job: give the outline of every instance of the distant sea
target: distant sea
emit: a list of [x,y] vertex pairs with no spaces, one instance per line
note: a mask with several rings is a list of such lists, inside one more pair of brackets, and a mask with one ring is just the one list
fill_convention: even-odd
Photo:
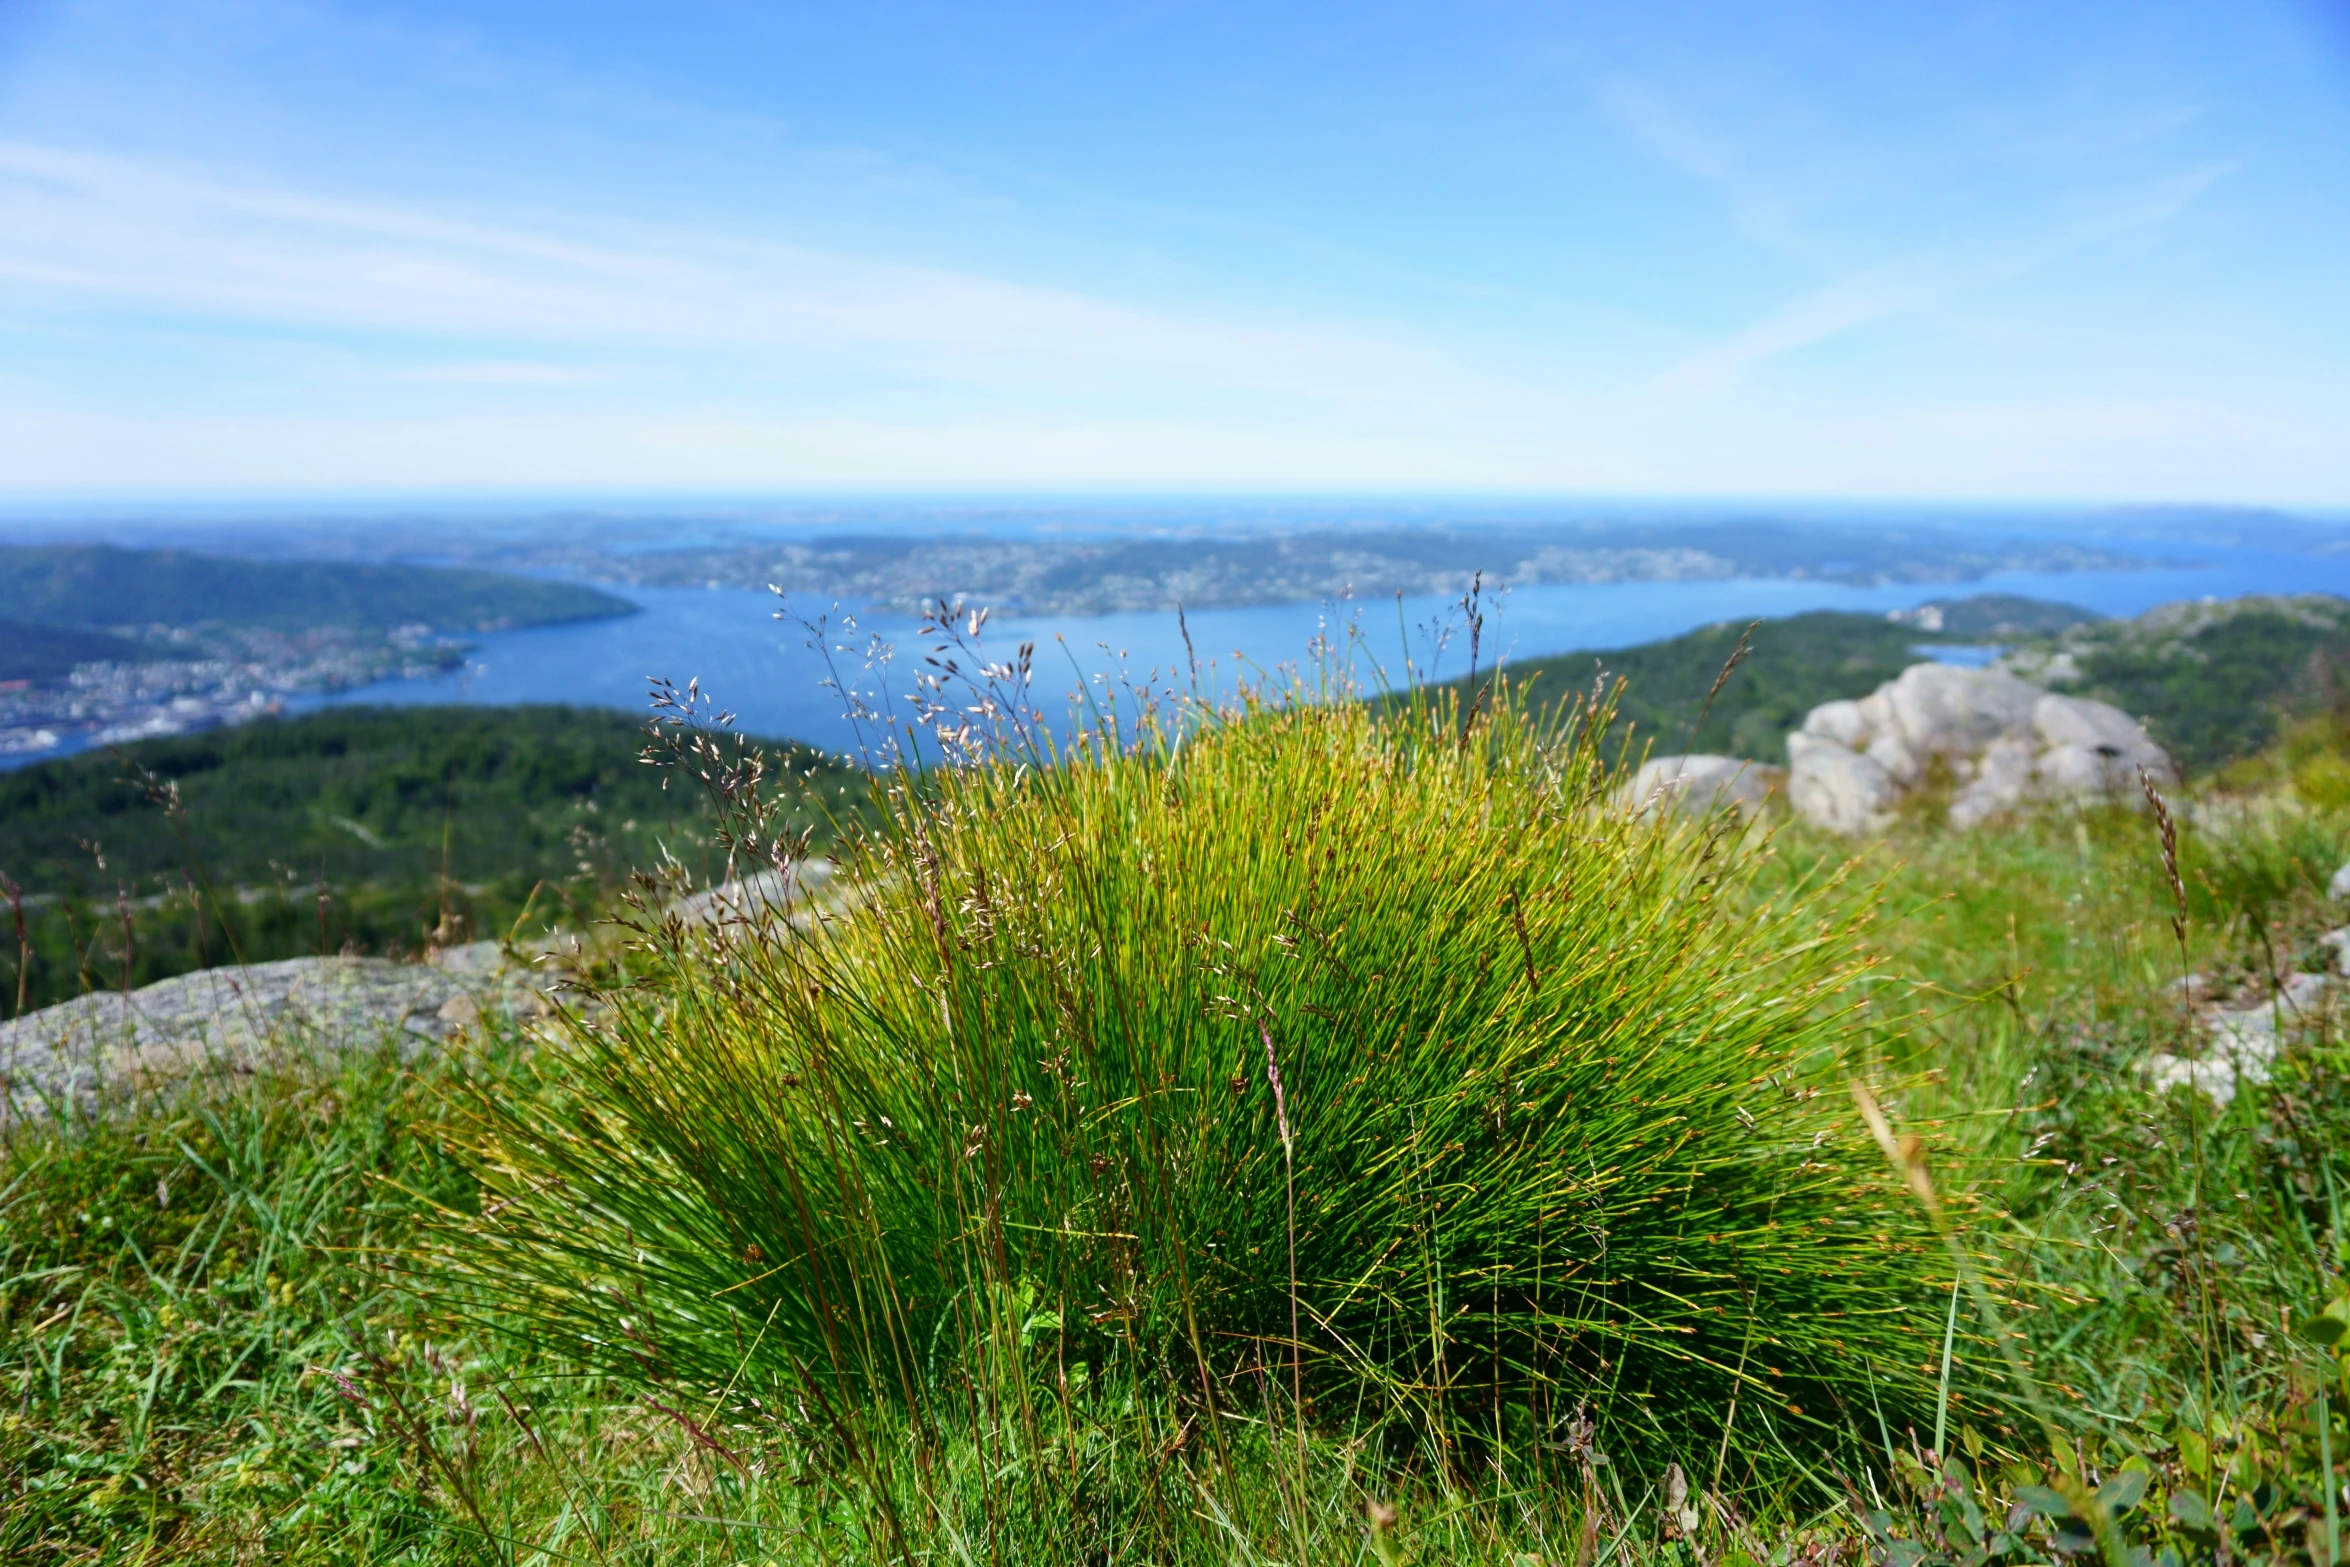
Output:
[[[878,738],[851,725],[804,630],[775,619],[778,601],[764,591],[613,586],[644,609],[637,616],[483,636],[463,668],[441,678],[390,681],[298,702],[299,708],[366,703],[574,703],[646,711],[648,676],[695,680],[752,735],[797,738],[845,752]],[[1832,608],[1880,613],[1938,599],[2002,592],[2071,603],[2108,615],[2128,616],[2167,601],[2258,593],[2328,592],[2350,596],[2350,557],[2143,538],[2097,540],[2160,562],[2144,570],[1996,574],[1968,582],[1867,586],[1780,579],[1537,585],[1487,599],[1481,663],[1630,646],[1717,623]],[[1193,610],[1185,617],[1204,675],[1227,689],[1235,676],[1312,663],[1317,636],[1329,643],[1364,685],[1403,681],[1406,658],[1425,675],[1444,679],[1467,671],[1469,648],[1457,603],[1428,597]],[[1009,658],[1022,641],[1034,641],[1041,707],[1061,712],[1081,682],[1190,679],[1184,637],[1171,611],[990,619],[981,640],[990,657]],[[793,611],[831,614],[836,643],[881,638],[897,650],[879,683],[902,695],[925,649],[917,620],[904,614],[855,612],[853,636],[830,605],[794,602]],[[834,668],[854,683],[875,684],[857,657],[840,657]],[[1439,628],[1450,622],[1455,634],[1440,649]]]

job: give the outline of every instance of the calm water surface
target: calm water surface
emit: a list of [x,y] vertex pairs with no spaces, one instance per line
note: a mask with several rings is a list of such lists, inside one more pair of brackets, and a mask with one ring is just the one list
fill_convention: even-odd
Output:
[[[855,750],[859,739],[805,630],[778,621],[772,594],[740,589],[614,588],[644,610],[620,619],[494,634],[481,639],[466,669],[443,678],[380,683],[300,705],[561,702],[645,711],[649,677],[699,681],[751,733],[804,739],[837,750]],[[1666,637],[1718,621],[1837,609],[1882,612],[1936,599],[2000,591],[2069,602],[2109,615],[2132,615],[2165,601],[2256,592],[2330,592],[2350,596],[2350,560],[2197,545],[2190,559],[2132,572],[2004,573],[1972,582],[1857,587],[1811,581],[1757,580],[1528,586],[1488,602],[1483,657],[1522,660],[1580,649],[1605,650]],[[1444,643],[1437,628],[1460,619],[1457,606],[1432,596],[1361,604],[1302,604],[1199,610],[1188,615],[1192,646],[1209,679],[1225,687],[1239,673],[1312,663],[1317,637],[1351,661],[1362,684],[1400,683],[1406,661],[1440,677],[1465,672],[1469,647],[1462,633]],[[1188,679],[1185,642],[1173,612],[993,619],[981,641],[992,657],[1006,657],[1024,639],[1037,644],[1038,690],[1051,698],[1117,676]],[[854,636],[844,636],[834,615],[834,644],[882,638],[898,649],[892,666],[875,677],[856,656],[836,656],[834,672],[870,690],[902,693],[925,646],[912,616],[856,615]]]

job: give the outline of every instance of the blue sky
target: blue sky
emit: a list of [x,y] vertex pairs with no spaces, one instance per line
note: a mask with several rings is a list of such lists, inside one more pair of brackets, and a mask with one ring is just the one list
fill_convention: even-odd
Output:
[[800,5],[739,0],[0,0],[0,491],[130,491],[1209,487],[2350,503],[2350,8],[2336,0],[2100,4],[1341,4]]

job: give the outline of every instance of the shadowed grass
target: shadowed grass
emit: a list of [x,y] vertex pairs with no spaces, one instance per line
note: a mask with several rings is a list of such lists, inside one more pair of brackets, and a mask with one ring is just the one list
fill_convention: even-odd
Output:
[[[407,1281],[388,1268],[432,1215],[476,1202],[469,1180],[441,1151],[455,1077],[500,1071],[507,1041],[483,1059],[404,1067],[392,1051],[171,1088],[98,1121],[18,1127],[1,1178],[0,1555],[13,1562],[867,1562],[896,1548],[870,1503],[874,1486],[926,1492],[941,1504],[908,1527],[912,1552],[932,1560],[1291,1561],[1353,1559],[1369,1550],[1371,1502],[1394,1517],[1380,1541],[1400,1559],[1518,1565],[1524,1552],[1566,1558],[1585,1535],[1645,1557],[1655,1532],[1640,1516],[1655,1476],[1615,1472],[1588,1446],[1560,1455],[1565,1485],[1515,1473],[1468,1494],[1444,1483],[1435,1456],[1417,1450],[1385,1457],[1339,1439],[1294,1446],[1264,1400],[1226,1408],[1219,1461],[1155,1384],[1113,1364],[1077,1409],[1043,1408],[1032,1483],[1015,1484],[987,1439],[922,1445],[892,1411],[866,1411],[860,1426],[881,1439],[878,1466],[861,1471],[796,1400],[677,1398],[603,1376],[519,1331],[467,1332],[502,1309],[444,1275]],[[1764,1531],[1806,1523],[1811,1507],[1764,1515]]]

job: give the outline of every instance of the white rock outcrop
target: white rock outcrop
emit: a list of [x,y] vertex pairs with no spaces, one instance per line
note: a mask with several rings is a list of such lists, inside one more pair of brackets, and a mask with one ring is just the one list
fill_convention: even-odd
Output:
[[1863,699],[1823,703],[1789,739],[1789,803],[1807,820],[1847,835],[1875,830],[1888,824],[1901,797],[1925,783],[1938,759],[1948,765],[1956,790],[1948,811],[1951,825],[1965,828],[2036,800],[2077,800],[2135,792],[2140,768],[2166,784],[2176,777],[2168,756],[2125,713],[2103,702],[2051,694],[2001,671],[1928,663],[1913,666]]
[[1760,810],[1769,796],[1782,789],[1786,771],[1747,759],[1709,754],[1688,754],[1649,758],[1619,792],[1619,799],[1644,813],[1654,809],[1703,814],[1726,806],[1750,817]]

